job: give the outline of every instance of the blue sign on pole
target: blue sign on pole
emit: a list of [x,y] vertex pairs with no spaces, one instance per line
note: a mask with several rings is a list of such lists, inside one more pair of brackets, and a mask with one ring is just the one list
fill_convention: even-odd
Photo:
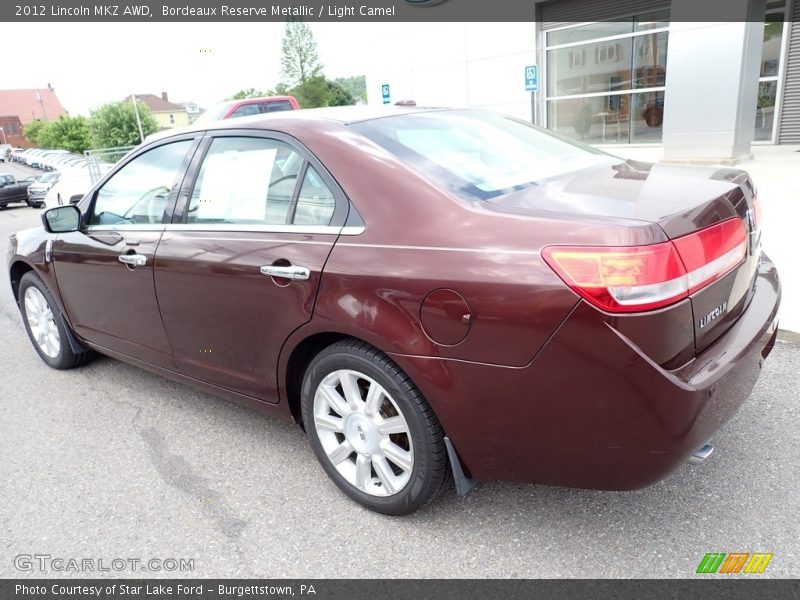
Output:
[[389,104],[390,102],[390,85],[388,84],[383,84],[382,87],[382,92],[383,104]]
[[528,92],[534,92],[538,91],[538,69],[537,65],[531,65],[525,67],[525,90]]

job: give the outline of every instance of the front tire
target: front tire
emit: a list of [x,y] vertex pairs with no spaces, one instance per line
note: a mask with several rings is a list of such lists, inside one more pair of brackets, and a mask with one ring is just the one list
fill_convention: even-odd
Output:
[[331,345],[313,359],[305,374],[301,396],[303,421],[312,447],[322,467],[344,493],[367,508],[388,515],[401,515],[413,512],[431,502],[441,493],[449,479],[449,467],[442,429],[430,406],[408,376],[387,356],[363,342],[348,340]]
[[88,351],[80,353],[73,352],[68,340],[67,325],[46,285],[34,272],[28,272],[21,278],[18,299],[24,323],[30,339],[35,349],[44,362],[56,369],[70,369],[86,362],[92,354]]

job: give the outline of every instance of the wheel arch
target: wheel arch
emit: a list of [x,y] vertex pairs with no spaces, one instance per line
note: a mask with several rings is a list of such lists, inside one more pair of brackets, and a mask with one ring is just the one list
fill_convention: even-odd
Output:
[[[303,427],[300,400],[303,378],[308,367],[315,356],[331,345],[343,340],[353,340],[364,343],[389,356],[393,362],[398,363],[394,354],[372,335],[363,336],[358,333],[332,328],[319,328],[311,324],[294,332],[284,345],[278,365],[280,399],[285,402],[294,421]],[[396,364],[422,391],[424,387],[413,378],[402,364]],[[437,412],[433,404],[426,396],[435,415]]]
[[54,290],[47,280],[42,277],[42,272],[26,261],[21,259],[17,259],[11,265],[9,269],[10,282],[14,296],[15,302],[19,307],[19,290],[22,278],[29,272],[33,272],[41,281],[53,298],[56,305],[54,308],[59,311],[64,321],[68,342],[72,351],[76,354],[82,354],[87,353],[91,350],[80,340],[79,340],[73,330],[72,325],[64,309],[58,290]]
[[10,266],[9,271],[10,282],[14,296],[15,303],[19,305],[19,288],[22,277],[28,272],[34,271],[34,268],[28,263],[20,259],[16,259]]
[[351,335],[340,332],[330,331],[323,331],[313,333],[296,342],[291,351],[282,353],[286,358],[286,364],[281,370],[284,376],[281,387],[291,415],[297,424],[303,427],[301,405],[301,394],[303,378],[308,367],[314,357],[326,348],[340,341],[347,339],[360,339]]

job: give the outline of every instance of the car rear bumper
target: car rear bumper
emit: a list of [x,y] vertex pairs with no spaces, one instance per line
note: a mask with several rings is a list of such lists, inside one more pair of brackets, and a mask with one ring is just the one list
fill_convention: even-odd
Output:
[[615,328],[612,320],[581,301],[529,366],[515,368],[422,357],[394,356],[430,401],[469,474],[476,479],[502,479],[598,489],[634,489],[655,483],[682,464],[730,419],[749,396],[777,335],[777,315],[781,292],[776,268],[762,255],[751,302],[743,315],[723,336],[683,368],[672,371],[661,368]]

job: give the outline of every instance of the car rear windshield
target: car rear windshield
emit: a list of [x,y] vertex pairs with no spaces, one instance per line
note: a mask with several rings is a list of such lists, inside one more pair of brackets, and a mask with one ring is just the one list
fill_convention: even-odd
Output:
[[262,104],[262,112],[266,113],[269,112],[273,112],[288,111],[292,110],[292,104],[287,100],[280,100],[276,101],[272,101],[266,102]]
[[352,124],[357,131],[394,154],[413,169],[439,186],[461,197],[485,200],[531,187],[548,178],[585,168],[618,160],[608,154],[533,126],[525,122],[495,113],[473,110],[438,111],[391,116]]

